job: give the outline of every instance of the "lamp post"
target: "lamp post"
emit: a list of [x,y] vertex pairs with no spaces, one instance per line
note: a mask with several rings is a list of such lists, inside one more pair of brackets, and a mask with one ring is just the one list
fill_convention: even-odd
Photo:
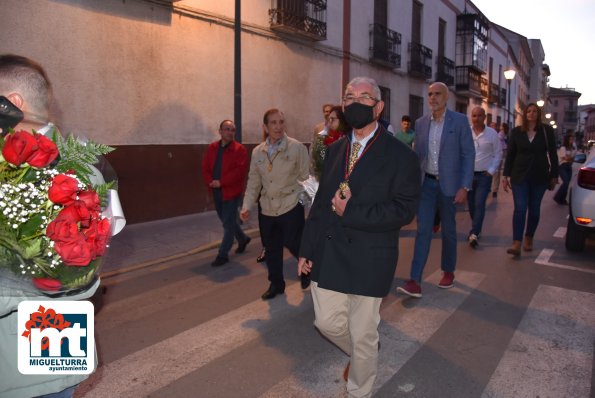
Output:
[[545,102],[546,101],[539,99],[541,100],[537,100],[536,103],[536,105],[541,108],[544,106]]
[[506,80],[507,80],[508,86],[508,98],[507,102],[508,110],[508,124],[510,129],[512,130],[513,126],[510,119],[511,113],[510,107],[511,87],[511,83],[515,76],[516,72],[515,70],[509,67],[508,69],[504,71],[504,75]]

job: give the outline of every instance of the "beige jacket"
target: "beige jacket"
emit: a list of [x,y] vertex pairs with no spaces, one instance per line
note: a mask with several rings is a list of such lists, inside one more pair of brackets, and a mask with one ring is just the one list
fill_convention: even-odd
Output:
[[298,181],[305,181],[309,176],[309,157],[307,148],[301,143],[285,134],[281,141],[278,153],[272,163],[272,169],[267,154],[267,143],[263,142],[253,149],[247,185],[242,208],[250,211],[260,194],[260,202],[262,213],[267,216],[278,216],[286,213],[291,210],[297,205],[299,194],[304,190]]

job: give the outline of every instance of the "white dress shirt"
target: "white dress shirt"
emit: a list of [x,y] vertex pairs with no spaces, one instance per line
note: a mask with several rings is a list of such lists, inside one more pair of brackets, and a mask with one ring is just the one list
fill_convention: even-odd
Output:
[[495,173],[499,166],[502,158],[502,153],[501,142],[497,132],[491,127],[484,126],[484,130],[480,133],[478,135],[472,127],[473,134],[472,135],[475,147],[475,162],[474,171],[477,172],[486,171],[492,175]]

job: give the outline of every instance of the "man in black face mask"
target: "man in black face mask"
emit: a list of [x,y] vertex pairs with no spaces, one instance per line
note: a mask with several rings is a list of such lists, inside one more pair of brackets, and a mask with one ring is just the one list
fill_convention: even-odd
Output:
[[409,147],[395,138],[377,122],[384,106],[378,85],[372,78],[357,77],[347,85],[343,99],[343,107],[346,120],[354,128],[346,137],[330,145],[319,188],[306,223],[301,243],[297,274],[311,273],[316,328],[350,357],[350,361],[343,374],[347,384],[347,391],[350,397],[370,397],[377,370],[379,309],[382,298],[388,294],[394,276],[398,255],[399,228],[410,223],[414,217],[419,201],[421,176],[417,156]]

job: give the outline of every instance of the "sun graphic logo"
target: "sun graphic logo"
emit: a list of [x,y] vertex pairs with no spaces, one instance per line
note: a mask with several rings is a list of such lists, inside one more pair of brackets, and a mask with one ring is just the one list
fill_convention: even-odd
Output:
[[24,301],[19,304],[18,311],[18,369],[23,374],[91,374],[95,367],[94,318],[94,308],[92,303],[87,301]]

